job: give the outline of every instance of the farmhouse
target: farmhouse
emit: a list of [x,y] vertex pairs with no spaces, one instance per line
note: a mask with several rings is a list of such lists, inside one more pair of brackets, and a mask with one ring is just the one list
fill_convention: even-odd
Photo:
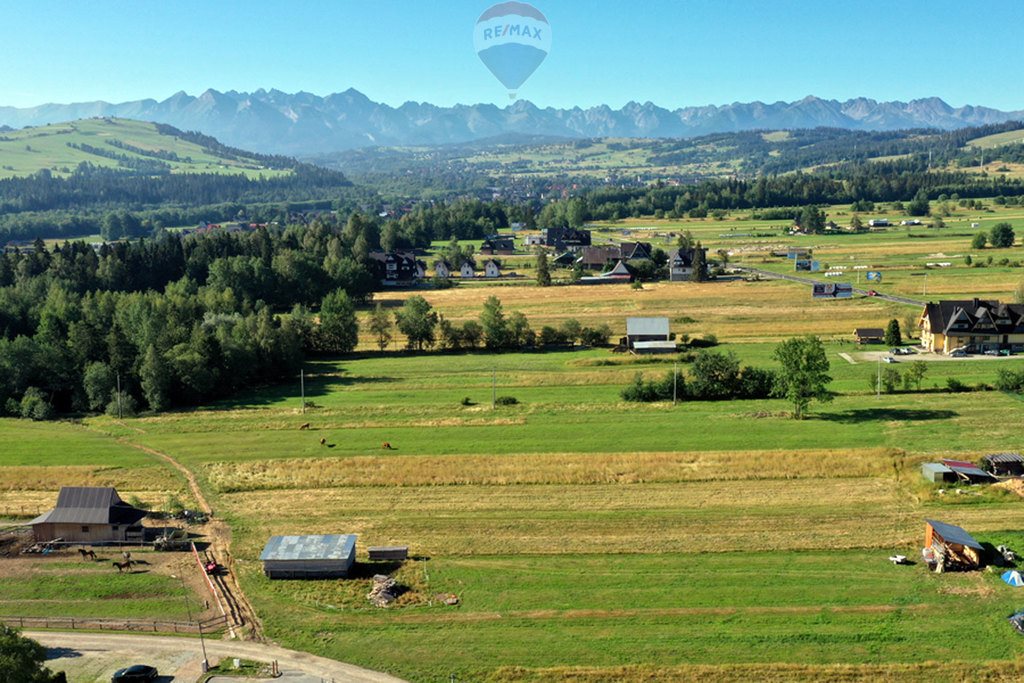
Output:
[[927,303],[919,321],[922,346],[931,352],[947,354],[958,348],[973,352],[1007,349],[1014,351],[1024,350],[1024,304],[1003,304],[996,300],[981,300],[976,298],[972,300],[950,300]]
[[442,279],[450,279],[453,269],[451,264],[446,259],[442,259],[435,262],[434,267],[436,277]]
[[591,233],[589,230],[568,228],[548,228],[543,231],[542,240],[542,244],[552,247],[560,251],[566,250],[575,251],[591,245]]
[[983,547],[961,527],[932,520],[925,520],[926,524],[924,548],[924,555],[927,563],[938,571],[943,571],[951,569],[970,570],[981,568],[983,561]]
[[121,500],[115,489],[111,487],[62,487],[58,496],[56,507],[30,522],[35,540],[41,542],[62,539],[69,542],[90,543],[125,542],[143,542],[144,532],[140,522],[147,513],[143,510],[137,509]]
[[496,260],[490,259],[484,263],[484,273],[486,278],[497,278],[501,276],[500,264]]
[[624,242],[616,246],[599,247],[587,246],[582,248],[580,252],[580,258],[576,260],[585,268],[592,269],[602,269],[608,265],[617,261],[644,260],[650,260],[653,252],[650,243],[638,242]]
[[480,253],[486,255],[509,255],[514,253],[514,237],[493,236],[483,241],[479,250]]
[[308,579],[331,578],[343,578],[348,575],[355,561],[356,543],[356,535],[333,535],[304,535],[274,536],[269,539],[259,558],[263,563],[264,574],[271,579],[293,578]]
[[629,317],[627,321],[627,333],[623,342],[626,347],[636,353],[647,353],[674,352],[676,348],[675,342],[671,340],[668,318],[660,317]]
[[981,463],[981,469],[996,476],[1010,476],[1017,477],[1024,476],[1024,456],[1018,453],[999,453],[997,454],[990,454],[983,457]]
[[460,278],[473,278],[475,275],[474,265],[471,261],[466,261],[461,265],[460,270]]
[[412,252],[378,252],[369,253],[371,270],[383,285],[407,285],[414,284],[425,276],[425,263],[417,259]]
[[881,328],[855,328],[854,333],[856,343],[861,344],[876,343],[881,344],[884,340],[884,330]]
[[[697,247],[681,247],[669,254],[669,265],[670,281],[689,281],[695,279],[695,273],[693,265],[696,254]],[[705,280],[707,276],[707,268],[706,263],[707,249],[702,247],[701,248],[703,259],[702,272],[702,276]]]

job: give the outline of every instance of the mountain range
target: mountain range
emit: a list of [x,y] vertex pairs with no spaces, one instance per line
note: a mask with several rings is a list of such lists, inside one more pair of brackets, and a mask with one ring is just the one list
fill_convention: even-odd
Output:
[[914,128],[950,129],[1024,119],[1024,111],[1005,111],[979,106],[953,107],[936,97],[900,102],[881,102],[863,97],[842,102],[809,96],[796,102],[755,102],[666,109],[651,103],[630,102],[617,111],[606,105],[571,109],[540,108],[523,99],[502,108],[491,104],[440,106],[409,101],[397,108],[378,103],[354,89],[322,97],[304,92],[292,93],[260,89],[252,93],[208,90],[197,97],[180,92],[162,101],[147,99],[116,104],[101,101],[69,104],[46,104],[29,108],[0,107],[0,126],[19,128],[93,117],[116,117],[158,122],[214,136],[226,144],[259,152],[303,157],[369,146],[433,145],[466,142],[510,134],[579,138],[600,137],[690,137],[714,133],[761,129],[786,129],[830,127],[860,130],[892,130]]

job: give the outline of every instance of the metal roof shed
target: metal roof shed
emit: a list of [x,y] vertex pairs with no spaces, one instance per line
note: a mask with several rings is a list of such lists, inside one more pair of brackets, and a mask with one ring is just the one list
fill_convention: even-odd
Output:
[[936,569],[940,571],[951,569],[971,570],[980,568],[983,563],[984,548],[970,534],[960,527],[953,525],[926,519],[925,543],[924,547],[935,559]]
[[983,456],[981,465],[984,470],[998,476],[1024,476],[1024,456],[1018,453],[998,453]]
[[269,539],[259,558],[263,563],[264,574],[270,579],[293,578],[343,578],[347,576],[355,561],[356,535],[334,535],[273,536]]
[[927,480],[934,483],[943,482],[949,482],[956,481],[956,475],[950,468],[943,464],[939,463],[922,463],[921,468],[922,476]]

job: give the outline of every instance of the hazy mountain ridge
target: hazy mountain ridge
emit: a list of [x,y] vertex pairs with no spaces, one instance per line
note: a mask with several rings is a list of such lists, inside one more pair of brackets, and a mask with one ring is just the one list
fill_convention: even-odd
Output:
[[149,99],[113,104],[101,101],[69,104],[46,104],[29,108],[0,107],[0,124],[18,128],[91,117],[106,116],[154,121],[214,136],[224,143],[260,152],[303,156],[368,146],[430,145],[465,142],[512,133],[564,137],[684,137],[757,129],[813,128],[823,126],[860,130],[892,130],[924,127],[950,129],[1024,119],[1024,111],[1006,111],[971,105],[955,108],[936,97],[900,102],[881,102],[864,97],[841,102],[810,96],[795,102],[758,102],[665,109],[650,102],[631,102],[616,111],[605,104],[585,109],[540,108],[523,99],[502,108],[489,104],[438,106],[427,103],[407,102],[397,108],[375,102],[354,89],[322,97],[303,92],[289,94],[278,90],[222,93],[211,89],[196,97],[180,92],[162,101]]

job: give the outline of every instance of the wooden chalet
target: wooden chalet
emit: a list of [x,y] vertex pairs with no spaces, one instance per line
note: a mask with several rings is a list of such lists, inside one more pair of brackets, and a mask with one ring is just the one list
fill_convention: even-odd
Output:
[[919,320],[919,327],[921,331],[921,344],[930,352],[948,354],[957,349],[963,349],[970,352],[982,352],[992,350],[1024,351],[1024,304],[1005,304],[995,300],[981,300],[976,298],[971,300],[949,300],[927,303]]
[[854,331],[855,342],[859,344],[871,344],[875,343],[880,344],[884,342],[885,333],[882,328],[856,328]]

